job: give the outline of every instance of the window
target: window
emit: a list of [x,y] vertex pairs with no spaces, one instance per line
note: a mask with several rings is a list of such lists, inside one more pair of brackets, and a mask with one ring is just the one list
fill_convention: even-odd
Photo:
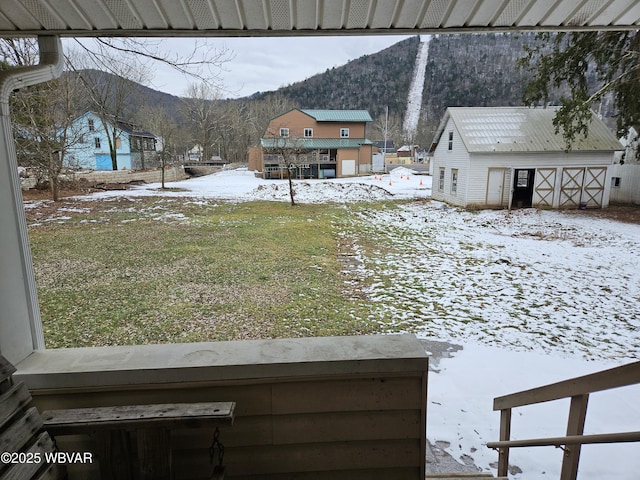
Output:
[[452,169],[451,172],[451,194],[456,196],[457,192],[458,174],[458,170],[456,169]]
[[88,128],[90,132],[96,131],[95,130],[94,119],[88,119]]
[[439,170],[439,177],[438,190],[440,191],[444,191],[445,171],[445,170],[442,166]]
[[612,181],[611,186],[613,188],[618,187],[619,189],[621,182],[621,177],[612,177]]
[[313,128],[305,128],[304,131],[304,136],[305,138],[309,138],[313,137]]
[[517,173],[517,182],[516,186],[522,188],[526,188],[528,187],[529,179],[529,174],[528,170],[518,170]]
[[450,152],[453,148],[453,131],[450,131],[448,134],[448,149]]
[[99,137],[95,137],[94,140],[94,145],[96,149],[100,149],[101,147],[101,142]]
[[289,137],[289,128],[280,128],[279,133],[281,138],[282,137]]
[[349,136],[349,128],[341,128],[340,131],[340,137],[343,138],[348,138]]

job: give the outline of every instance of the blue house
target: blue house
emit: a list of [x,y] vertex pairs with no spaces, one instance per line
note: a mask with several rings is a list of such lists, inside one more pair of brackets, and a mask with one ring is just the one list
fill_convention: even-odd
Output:
[[94,112],[87,112],[72,122],[70,129],[67,133],[69,144],[65,161],[66,167],[99,170],[113,170],[109,147],[109,139],[113,133],[114,124],[116,129],[116,137],[115,144],[118,169],[141,169],[153,162],[156,156],[156,136],[137,127],[133,124],[122,121],[112,121],[106,130],[101,117]]

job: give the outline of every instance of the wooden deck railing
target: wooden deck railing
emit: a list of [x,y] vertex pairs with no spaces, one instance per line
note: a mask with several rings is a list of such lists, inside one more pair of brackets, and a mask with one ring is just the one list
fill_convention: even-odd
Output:
[[[498,476],[506,476],[508,472],[509,456],[509,449],[516,447],[551,446],[562,447],[564,451],[560,480],[575,480],[577,476],[581,445],[586,444],[605,443],[640,442],[640,431],[623,432],[589,435],[583,435],[589,394],[600,391],[632,385],[640,383],[640,361],[615,368],[537,388],[500,397],[494,399],[493,411],[501,411],[500,441],[487,443],[487,447],[497,449],[499,453]],[[560,437],[516,440],[510,440],[512,408],[557,400],[564,398],[571,398],[566,437]]]

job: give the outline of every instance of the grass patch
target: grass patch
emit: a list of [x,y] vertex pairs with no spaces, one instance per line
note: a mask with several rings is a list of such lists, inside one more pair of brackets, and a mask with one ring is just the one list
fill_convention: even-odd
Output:
[[342,206],[322,205],[299,205],[294,208],[285,203],[259,202],[236,204],[201,204],[179,200],[142,199],[124,204],[96,201],[89,212],[65,213],[64,222],[48,221],[29,228],[46,343],[48,348],[130,344],[360,334],[379,331],[379,313],[374,314],[366,301],[356,302],[341,270],[337,225],[345,222],[350,212]]

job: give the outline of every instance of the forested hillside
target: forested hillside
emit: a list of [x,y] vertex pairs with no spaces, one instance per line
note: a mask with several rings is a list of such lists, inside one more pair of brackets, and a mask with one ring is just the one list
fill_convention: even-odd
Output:
[[[400,115],[404,114],[408,92],[419,44],[419,37],[411,37],[375,54],[363,56],[340,67],[332,68],[298,83],[277,90],[302,108],[335,109],[367,109],[374,119],[383,113],[386,107]],[[260,96],[269,96],[270,92]],[[344,41],[349,41],[347,36]]]
[[[516,65],[519,58],[524,55],[523,44],[534,41],[534,34],[515,34],[441,35],[431,39],[423,97],[423,105],[418,136],[414,141],[424,146],[428,143],[443,113],[447,106],[480,106],[521,105],[522,90],[526,82],[526,76]],[[408,91],[413,74],[415,60],[420,38],[416,36],[396,44],[378,53],[363,57],[338,68],[333,68],[306,80],[283,88],[277,91],[302,108],[343,108],[368,109],[374,119],[384,114],[388,106],[396,136],[401,136],[399,125],[406,109]]]
[[517,66],[518,59],[524,56],[523,45],[534,41],[534,34],[472,34],[463,35],[438,36],[431,40],[429,57],[423,94],[423,107],[421,117],[425,129],[430,132],[434,131],[447,107],[452,106],[507,106],[522,105],[523,89],[528,80],[527,74]]

